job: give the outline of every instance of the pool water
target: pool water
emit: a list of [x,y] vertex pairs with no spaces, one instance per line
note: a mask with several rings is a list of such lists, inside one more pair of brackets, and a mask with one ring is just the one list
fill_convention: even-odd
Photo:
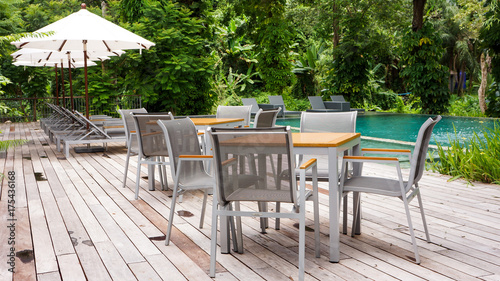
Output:
[[[432,115],[408,114],[386,113],[374,113],[368,112],[357,116],[356,132],[359,132],[363,138],[363,147],[380,147],[379,141],[384,141],[384,148],[400,148],[403,146],[412,145],[416,140],[420,126]],[[444,146],[450,146],[449,139],[455,139],[457,136],[461,142],[471,139],[475,131],[481,138],[484,128],[494,128],[495,124],[500,125],[500,119],[488,118],[443,116],[442,120],[435,126],[430,142],[431,146],[439,143]],[[278,118],[276,124],[283,126],[290,125],[294,130],[299,130],[300,124],[300,118],[286,119],[282,119]],[[457,135],[455,137],[455,128]]]

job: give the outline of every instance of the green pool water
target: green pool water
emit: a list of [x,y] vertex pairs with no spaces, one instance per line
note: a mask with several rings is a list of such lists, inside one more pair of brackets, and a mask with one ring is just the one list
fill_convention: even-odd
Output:
[[[430,115],[405,114],[387,113],[372,113],[368,112],[357,116],[356,132],[360,132],[363,138],[362,143],[362,147],[380,147],[380,141],[384,142],[384,147],[389,148],[398,148],[410,145],[415,142],[420,127]],[[442,120],[435,126],[430,142],[431,145],[436,145],[437,142],[444,146],[449,146],[449,138],[454,139],[457,137],[462,141],[468,140],[472,138],[475,131],[481,137],[481,131],[485,128],[494,128],[495,124],[500,125],[499,119],[489,118],[456,117],[450,116],[443,116]],[[284,119],[278,118],[276,124],[283,126],[291,126],[294,130],[299,130],[300,124],[300,118],[294,118]],[[455,128],[457,134],[455,135]]]

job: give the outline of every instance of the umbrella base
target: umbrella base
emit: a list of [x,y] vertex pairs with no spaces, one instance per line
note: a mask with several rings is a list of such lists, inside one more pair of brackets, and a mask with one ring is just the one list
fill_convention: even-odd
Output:
[[87,146],[83,147],[75,147],[74,150],[75,153],[87,153],[104,152],[106,148],[98,146],[91,147],[93,146]]

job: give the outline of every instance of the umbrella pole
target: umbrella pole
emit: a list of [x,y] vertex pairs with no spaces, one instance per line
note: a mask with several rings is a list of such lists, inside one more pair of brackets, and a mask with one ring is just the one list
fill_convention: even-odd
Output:
[[[83,46],[84,64],[84,68],[85,86],[85,90],[86,108],[86,118],[89,119],[89,104],[88,89],[88,85],[87,66],[87,40],[83,40]],[[89,124],[87,124],[87,130],[89,130]]]
[[72,79],[71,64],[70,53],[68,53],[68,66],[69,76],[70,90],[70,94],[71,110],[74,111],[73,91],[72,84]]
[[55,83],[56,89],[56,104],[58,107],[59,103],[59,99],[58,84],[58,73],[57,64],[55,64],[55,73],[56,85]]
[[66,107],[65,104],[65,92],[64,77],[64,73],[63,68],[64,70],[63,61],[61,58],[61,75],[62,91],[62,106],[65,107]]

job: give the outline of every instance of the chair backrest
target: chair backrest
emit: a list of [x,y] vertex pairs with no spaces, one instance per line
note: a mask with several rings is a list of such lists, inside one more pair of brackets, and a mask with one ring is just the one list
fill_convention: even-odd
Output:
[[[273,128],[211,128],[208,133],[211,137],[213,146],[215,173],[217,182],[217,193],[220,203],[224,205],[232,201],[287,202],[296,203],[297,193],[291,132],[289,127],[275,127]],[[282,157],[282,168],[274,181],[273,173],[267,173],[266,168],[271,166],[271,161],[277,161],[278,157]],[[246,161],[238,161],[238,157],[258,157],[258,169],[255,165],[255,160],[248,165],[240,165]]]
[[173,176],[178,175],[179,177],[177,180],[181,183],[188,178],[195,178],[200,174],[205,173],[202,161],[186,161],[182,164],[182,168],[179,172],[178,169],[179,155],[202,155],[196,127],[190,118],[181,118],[183,119],[167,120],[159,120],[158,123],[162,129],[166,140],[170,163],[171,171]]
[[411,167],[409,179],[408,188],[413,184],[417,184],[422,176],[425,169],[425,164],[427,152],[430,140],[434,126],[443,118],[439,115],[432,118],[427,119],[423,124],[419,130],[411,161]]
[[247,106],[251,106],[251,114],[256,114],[259,110],[259,106],[255,98],[241,98],[243,105]]
[[346,102],[346,101],[342,95],[331,95],[330,97],[332,101],[341,102]]
[[168,156],[167,148],[166,143],[163,132],[159,125],[157,124],[157,120],[173,120],[174,118],[170,112],[163,114],[156,113],[152,114],[146,113],[137,113],[131,112],[134,121],[138,144],[140,157],[164,156]]
[[301,132],[349,132],[353,133],[356,131],[356,127],[357,111],[351,111],[347,112],[305,112],[301,114],[300,129]]
[[308,96],[309,101],[311,105],[312,109],[326,109],[325,105],[322,99],[322,97],[318,96]]
[[131,112],[138,113],[147,113],[147,110],[144,108],[138,108],[136,109],[119,109],[118,111],[120,114],[122,118],[125,131],[127,140],[127,147],[130,147],[131,144],[129,144],[130,136],[131,133],[135,132],[135,126],[133,118],[131,114],[130,115]]
[[274,96],[268,96],[269,100],[269,103],[273,105],[277,105],[281,107],[282,107],[283,111],[285,111],[287,110],[284,103],[283,97],[281,95],[278,95]]
[[216,118],[244,118],[243,126],[247,126],[250,124],[251,114],[251,106],[223,106],[219,105],[217,109],[216,116]]
[[278,115],[281,110],[281,106],[276,109],[267,110],[259,109],[259,110],[256,114],[254,120],[254,128],[258,128],[273,127],[275,126],[276,120]]

